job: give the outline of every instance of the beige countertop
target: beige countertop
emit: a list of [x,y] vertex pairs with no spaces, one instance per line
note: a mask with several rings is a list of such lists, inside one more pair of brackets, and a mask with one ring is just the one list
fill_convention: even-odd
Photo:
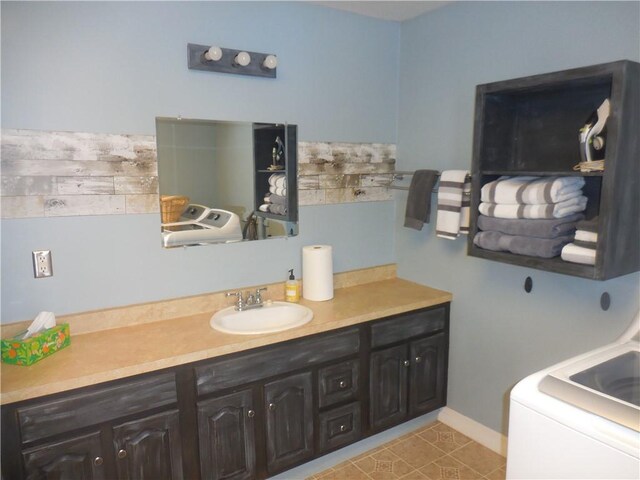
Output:
[[359,285],[337,288],[333,300],[323,302],[313,302],[302,299],[300,303],[312,309],[314,313],[314,319],[304,326],[281,332],[259,335],[235,335],[218,332],[208,325],[213,311],[154,321],[147,318],[145,322],[74,335],[73,324],[71,331],[72,340],[70,346],[29,367],[1,364],[1,403],[6,404],[179,365],[319,333],[421,308],[449,302],[453,298],[450,293],[434,289],[396,278],[389,278]]

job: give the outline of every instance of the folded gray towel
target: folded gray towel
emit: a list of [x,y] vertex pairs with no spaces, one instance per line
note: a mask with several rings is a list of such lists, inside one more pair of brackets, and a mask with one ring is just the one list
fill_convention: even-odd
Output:
[[264,198],[265,203],[281,204],[285,205],[287,201],[287,197],[286,196],[278,195],[274,193],[267,193]]
[[542,238],[555,238],[573,233],[576,229],[577,222],[585,218],[580,212],[566,217],[549,219],[508,219],[479,215],[477,224],[479,229],[485,231],[495,231],[510,235],[535,237]]
[[275,204],[269,204],[268,207],[268,211],[271,213],[279,215],[284,215],[288,212],[287,211],[286,205],[281,204],[277,204],[273,203]]
[[593,219],[580,221],[577,226],[577,229],[590,232],[597,233],[598,233],[598,217],[594,217]]
[[413,175],[408,194],[406,206],[404,226],[418,230],[422,230],[423,225],[430,222],[431,202],[431,197],[433,189],[438,177],[438,171],[432,170],[416,170]]
[[550,258],[558,256],[561,252],[564,245],[570,243],[573,239],[573,235],[568,235],[550,239],[546,238],[542,238],[508,235],[493,231],[478,232],[474,238],[474,244],[483,249],[495,251],[505,251],[516,254],[544,258]]

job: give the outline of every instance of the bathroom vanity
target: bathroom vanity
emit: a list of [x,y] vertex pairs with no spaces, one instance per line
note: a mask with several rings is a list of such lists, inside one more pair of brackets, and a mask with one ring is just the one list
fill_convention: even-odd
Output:
[[[394,278],[337,289],[333,301],[305,303],[314,310],[315,318],[303,327],[270,335],[231,336],[213,330],[207,325],[211,313],[129,326],[77,336],[69,348],[30,368],[3,365],[2,450],[2,471],[4,478],[57,478],[61,472],[73,478],[98,478],[248,479],[269,477],[397,424],[440,407],[446,403],[450,294]],[[139,354],[118,360],[118,346],[110,353],[98,353],[95,341],[104,336],[134,345],[129,335],[139,335],[139,341],[153,342],[155,346],[140,345]],[[180,343],[186,326],[191,324],[194,339],[189,346]],[[100,360],[107,365],[89,375],[85,367]],[[76,373],[60,370],[60,383],[50,376],[56,368],[76,368]],[[82,358],[93,347],[92,358]],[[82,388],[67,388],[74,383]]]

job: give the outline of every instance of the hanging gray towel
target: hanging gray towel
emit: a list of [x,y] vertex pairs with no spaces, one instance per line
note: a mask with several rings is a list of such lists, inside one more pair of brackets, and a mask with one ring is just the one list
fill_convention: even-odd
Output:
[[431,197],[433,189],[439,175],[438,171],[432,170],[416,170],[413,175],[409,190],[406,206],[404,227],[422,230],[424,223],[430,223],[431,203]]

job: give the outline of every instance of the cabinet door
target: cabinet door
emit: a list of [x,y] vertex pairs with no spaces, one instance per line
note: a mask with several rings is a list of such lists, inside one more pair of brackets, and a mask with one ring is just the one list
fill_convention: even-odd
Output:
[[166,479],[179,480],[183,479],[182,468],[182,458],[178,411],[173,410],[122,424],[113,428],[113,439],[116,455],[118,478],[122,480],[149,480]]
[[401,422],[407,416],[407,388],[408,362],[405,345],[400,345],[371,353],[370,361],[370,420],[372,428],[377,429],[387,427]]
[[26,474],[26,478],[30,480],[101,480],[105,478],[104,463],[100,441],[100,432],[90,434],[63,440],[24,451],[23,456]]
[[313,453],[313,421],[312,398],[312,377],[311,372],[306,372],[266,384],[264,388],[266,407],[267,463],[268,473],[273,473],[312,457]]
[[224,479],[242,480],[254,478],[256,465],[255,444],[254,411],[252,407],[252,390],[246,390],[240,392],[204,401],[198,403],[198,422],[200,453],[201,475],[203,479],[219,480]]
[[409,388],[409,414],[425,413],[445,404],[446,386],[446,372],[447,338],[445,334],[439,334],[434,336],[412,342],[410,348],[411,370]]

